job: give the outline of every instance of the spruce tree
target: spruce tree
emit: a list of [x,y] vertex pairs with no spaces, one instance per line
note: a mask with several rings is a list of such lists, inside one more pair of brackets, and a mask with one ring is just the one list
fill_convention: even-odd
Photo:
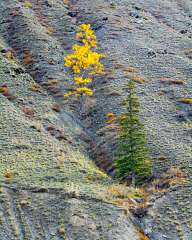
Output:
[[129,93],[124,103],[125,107],[125,113],[118,119],[120,133],[119,136],[118,149],[116,155],[116,172],[118,177],[122,179],[128,179],[131,177],[133,186],[136,180],[141,177],[148,177],[151,173],[151,163],[148,156],[148,152],[146,146],[146,138],[144,129],[144,125],[141,122],[139,116],[139,111],[140,105],[136,94],[136,90],[134,82],[129,81],[128,85],[128,89]]

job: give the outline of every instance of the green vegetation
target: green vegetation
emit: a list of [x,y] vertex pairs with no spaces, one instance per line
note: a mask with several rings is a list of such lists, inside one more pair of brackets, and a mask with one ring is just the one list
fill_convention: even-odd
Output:
[[144,127],[139,118],[139,104],[138,99],[136,95],[134,82],[129,81],[128,86],[129,93],[127,98],[124,103],[126,108],[125,113],[118,119],[120,134],[119,138],[118,149],[116,159],[116,164],[117,176],[122,179],[127,179],[131,177],[132,179],[132,184],[135,185],[135,180],[141,177],[148,177],[151,173],[151,165],[145,145],[146,143],[146,139],[144,131]]

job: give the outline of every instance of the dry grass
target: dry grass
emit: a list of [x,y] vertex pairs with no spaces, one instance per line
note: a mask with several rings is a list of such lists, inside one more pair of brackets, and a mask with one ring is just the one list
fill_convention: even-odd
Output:
[[41,92],[40,86],[36,83],[33,83],[30,88],[31,91],[37,92]]
[[161,161],[167,160],[168,158],[164,155],[160,155],[160,157],[159,155],[157,159]]
[[111,90],[113,91],[110,91],[106,94],[109,96],[121,96],[122,95],[121,92],[116,90]]
[[126,77],[132,81],[136,82],[137,83],[141,84],[145,83],[145,79],[143,77],[134,75],[128,75],[124,76]]
[[135,210],[140,209],[144,209],[148,208],[149,202],[149,193],[144,190],[146,189],[142,188],[132,188],[122,184],[118,184],[120,185],[113,185],[109,186],[107,190],[108,194],[111,198],[112,199],[111,203],[118,206],[122,207],[122,208]]
[[188,177],[187,173],[186,173],[177,167],[173,166],[171,168],[167,170],[168,171],[163,174],[162,174],[161,178],[157,179],[153,181],[153,192],[162,192],[166,191],[169,187],[173,186],[187,183],[188,179]]
[[192,123],[190,122],[186,123],[183,123],[182,126],[183,127],[186,129],[192,129]]
[[124,72],[130,72],[131,73],[136,72],[136,69],[133,67],[129,67],[126,69],[124,69]]
[[172,167],[165,173],[165,177],[169,178],[170,179],[169,183],[171,184],[169,185],[173,185],[180,184],[188,182],[187,181],[188,174],[183,171],[177,167]]
[[61,235],[65,235],[65,233],[66,233],[64,224],[61,224],[58,230],[58,233]]
[[6,59],[10,60],[14,60],[14,55],[13,51],[9,50],[4,54],[6,55],[4,55]]
[[30,117],[34,117],[35,112],[31,107],[25,106],[23,107],[22,108],[23,113],[24,111],[25,116]]
[[135,205],[135,204],[133,201],[132,203],[130,199],[114,199],[116,200],[112,200],[111,203],[120,207],[124,208],[125,209],[129,209],[134,207]]
[[184,80],[180,80],[167,78],[162,78],[159,80],[163,83],[172,84],[180,85],[184,85],[185,83],[185,81]]
[[47,29],[47,33],[50,35],[54,34],[55,32],[56,34],[56,29],[50,26],[48,26]]
[[29,65],[33,63],[33,61],[32,56],[28,50],[25,50],[23,56],[23,64],[25,65]]
[[123,185],[113,185],[109,186],[107,190],[109,194],[110,194],[115,197],[122,198],[127,198],[129,193],[130,193],[130,191],[127,186],[122,184]]
[[60,82],[58,80],[54,79],[49,79],[41,84],[43,85],[41,86],[53,86],[58,84]]

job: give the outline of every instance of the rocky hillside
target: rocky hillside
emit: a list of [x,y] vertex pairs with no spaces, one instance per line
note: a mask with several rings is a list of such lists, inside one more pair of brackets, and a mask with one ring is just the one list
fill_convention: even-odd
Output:
[[[76,240],[148,240],[192,240],[192,207],[191,203],[192,185],[192,44],[192,5],[190,0],[115,0],[111,1],[105,0],[0,0],[0,156],[0,239],[5,240],[57,240],[61,239]],[[128,79],[135,81],[141,105],[141,118],[146,127],[151,158],[153,159],[153,173],[154,179],[143,188],[134,189],[123,185],[114,180],[113,157],[116,134],[115,129],[106,125],[106,113],[111,112],[118,114],[122,112],[122,101],[126,95],[126,84]],[[65,100],[63,94],[71,85],[71,74],[63,67],[63,57],[68,54],[73,43],[76,27],[82,23],[91,23],[100,44],[100,48],[107,56],[105,62],[106,74],[95,82],[93,86],[95,93],[92,98]]]

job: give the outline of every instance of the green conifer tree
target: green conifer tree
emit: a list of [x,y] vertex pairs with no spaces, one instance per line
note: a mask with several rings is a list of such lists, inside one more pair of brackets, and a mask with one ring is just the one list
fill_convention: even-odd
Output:
[[131,177],[133,186],[135,182],[139,177],[148,177],[151,173],[151,163],[148,156],[148,152],[146,146],[146,138],[144,129],[144,125],[141,122],[139,116],[139,109],[140,105],[136,94],[136,90],[134,82],[129,81],[128,85],[128,89],[129,93],[127,98],[124,103],[126,109],[124,114],[118,119],[120,133],[119,138],[118,148],[116,156],[116,172],[118,177],[122,179],[128,179]]

